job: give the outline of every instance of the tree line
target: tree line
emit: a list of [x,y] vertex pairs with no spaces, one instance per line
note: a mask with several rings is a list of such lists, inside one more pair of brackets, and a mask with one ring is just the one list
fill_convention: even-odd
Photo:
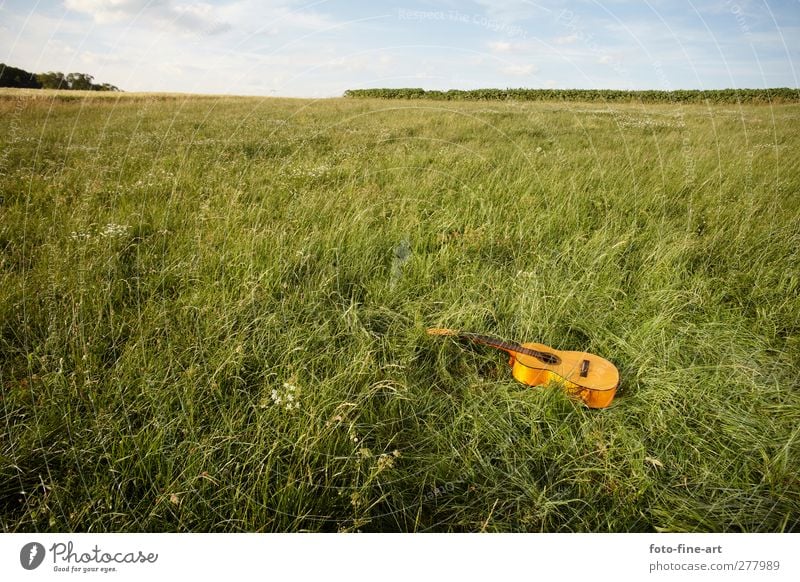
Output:
[[679,90],[668,91],[660,90],[634,90],[554,89],[487,89],[438,91],[419,88],[378,88],[374,89],[352,89],[345,91],[344,97],[356,98],[411,99],[498,101],[512,100],[531,101],[579,101],[660,103],[793,103],[800,102],[800,89],[784,88],[758,89]]
[[55,89],[101,91],[121,91],[118,87],[107,83],[95,84],[93,76],[85,73],[71,73],[65,74],[61,72],[31,73],[27,71],[0,63],[0,87],[7,87],[41,89]]

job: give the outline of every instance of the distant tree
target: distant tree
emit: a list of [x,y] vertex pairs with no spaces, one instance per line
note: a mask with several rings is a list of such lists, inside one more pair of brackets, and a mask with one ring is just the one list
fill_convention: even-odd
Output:
[[0,63],[0,87],[35,88],[41,88],[41,84],[39,83],[36,75],[27,71]]
[[92,90],[94,86],[93,81],[93,76],[85,73],[69,73],[66,78],[70,90]]
[[121,91],[115,86],[107,83],[99,84],[93,83],[93,76],[83,73],[70,73],[66,75],[60,72],[52,72],[41,73],[36,76],[39,83],[42,88],[49,89],[91,90],[94,91]]
[[51,72],[44,73],[39,73],[36,77],[42,88],[49,89],[70,89],[69,84],[63,73],[59,72]]
[[51,72],[34,74],[27,71],[0,63],[0,87],[31,88],[107,91],[121,91],[118,87],[108,83],[94,84],[94,76],[84,73],[70,73],[66,75],[61,72]]

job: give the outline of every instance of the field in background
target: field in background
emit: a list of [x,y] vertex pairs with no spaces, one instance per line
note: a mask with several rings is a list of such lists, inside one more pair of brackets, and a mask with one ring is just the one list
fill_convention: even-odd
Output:
[[[787,531],[800,529],[800,195],[800,106],[621,105],[558,103],[259,99],[113,94],[66,100],[5,90],[0,99],[0,411],[0,525],[3,531]],[[554,388],[528,388],[515,382],[501,353],[426,336],[426,326],[444,326],[598,353],[619,365],[623,385],[609,410],[589,410]]]
[[493,101],[529,101],[574,102],[660,104],[678,105],[691,103],[709,105],[771,104],[800,103],[800,90],[788,88],[756,89],[676,90],[669,91],[659,90],[528,89],[523,88],[459,90],[426,90],[419,88],[374,88],[372,89],[353,89],[345,91],[344,96],[355,98],[410,99]]

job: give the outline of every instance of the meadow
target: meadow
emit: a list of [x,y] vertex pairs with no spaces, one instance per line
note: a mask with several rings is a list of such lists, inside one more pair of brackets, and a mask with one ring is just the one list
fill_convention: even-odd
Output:
[[[0,96],[0,526],[3,531],[367,531],[464,532],[797,531],[800,519],[800,105],[400,101],[344,98],[317,100],[170,95],[90,94],[5,90]],[[532,388],[516,383],[501,352],[426,335],[428,326],[446,327],[597,353],[617,364],[623,381],[611,407],[592,411],[554,386]]]

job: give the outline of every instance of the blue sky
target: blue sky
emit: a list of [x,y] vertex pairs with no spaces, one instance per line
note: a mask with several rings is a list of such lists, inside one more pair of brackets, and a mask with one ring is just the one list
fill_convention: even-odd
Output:
[[497,87],[657,89],[800,86],[800,0],[645,0],[638,2],[615,0],[590,0],[573,2],[505,0],[379,2],[331,0],[205,0],[0,0],[0,61],[32,71],[85,72],[128,91],[165,91],[322,97],[340,95],[347,88],[380,87],[422,87],[428,89]]

